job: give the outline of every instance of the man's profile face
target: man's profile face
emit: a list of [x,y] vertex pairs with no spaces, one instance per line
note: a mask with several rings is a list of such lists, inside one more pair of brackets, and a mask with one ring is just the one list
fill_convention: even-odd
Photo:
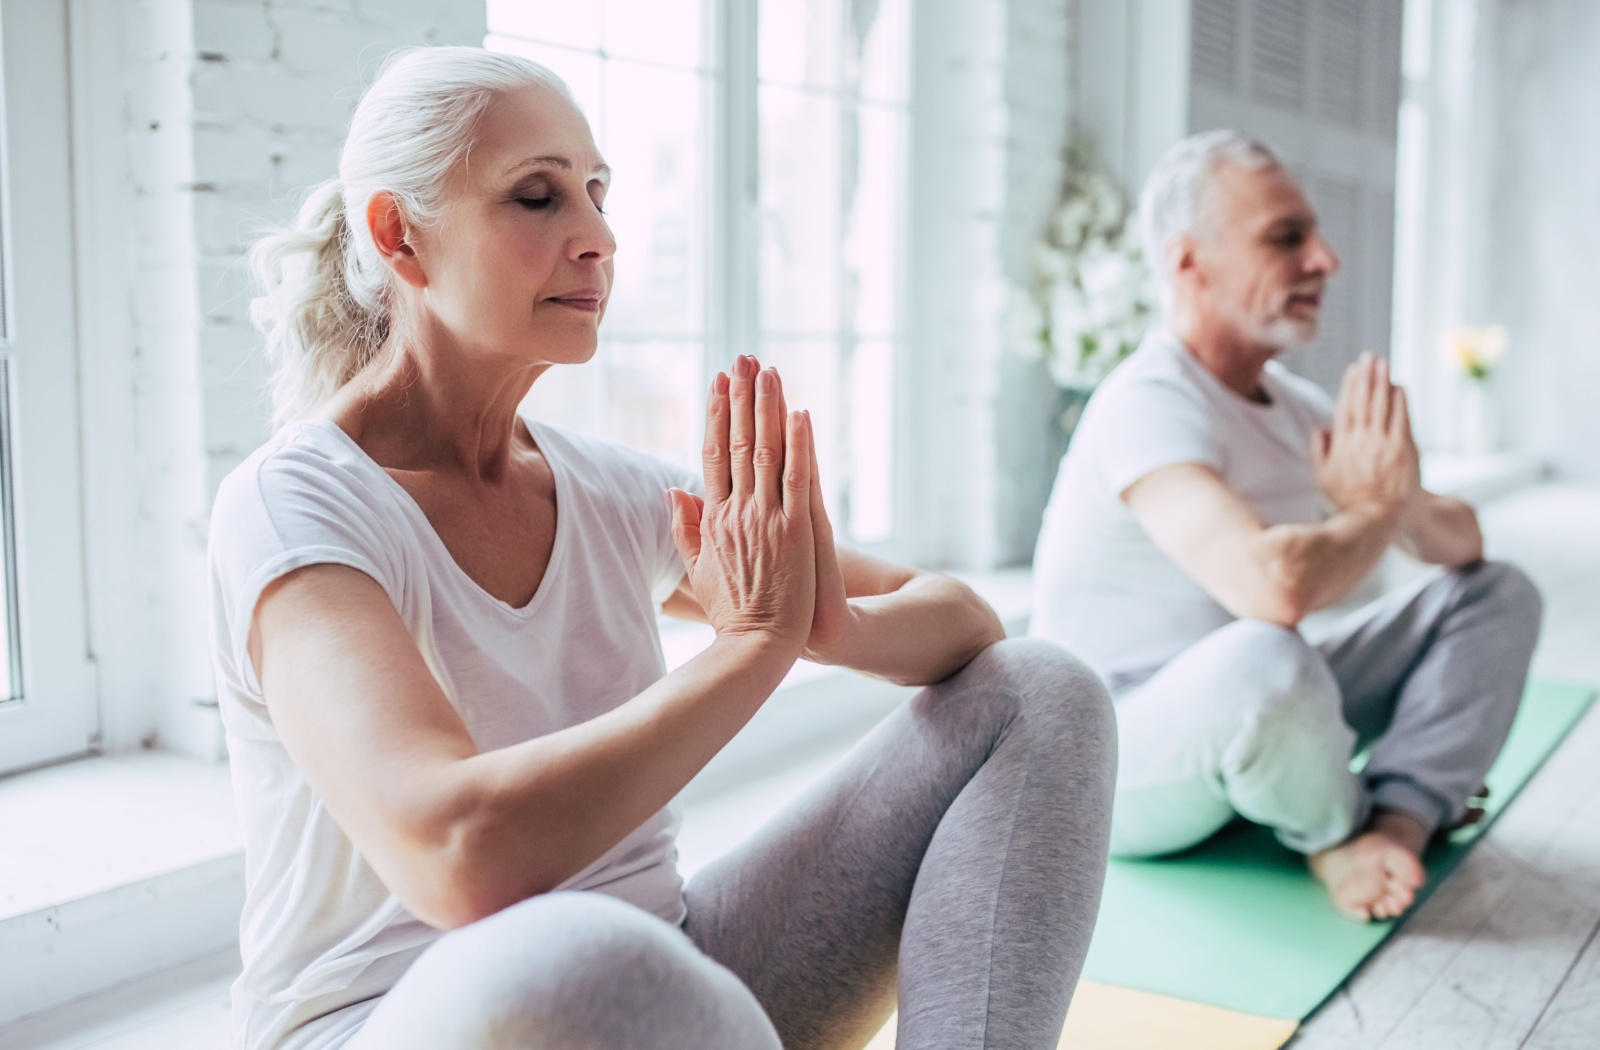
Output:
[[1235,331],[1246,342],[1282,349],[1312,341],[1317,333],[1326,281],[1340,268],[1338,258],[1318,230],[1316,214],[1294,176],[1276,165],[1253,169],[1225,162],[1213,172],[1209,194],[1191,241],[1192,254],[1181,264],[1192,271],[1179,277],[1193,282],[1196,307]]

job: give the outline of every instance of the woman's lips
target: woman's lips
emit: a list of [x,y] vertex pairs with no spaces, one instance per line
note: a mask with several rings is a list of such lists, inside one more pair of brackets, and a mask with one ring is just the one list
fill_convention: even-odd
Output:
[[599,313],[604,300],[600,297],[582,296],[572,297],[551,297],[548,301],[558,305],[588,313]]

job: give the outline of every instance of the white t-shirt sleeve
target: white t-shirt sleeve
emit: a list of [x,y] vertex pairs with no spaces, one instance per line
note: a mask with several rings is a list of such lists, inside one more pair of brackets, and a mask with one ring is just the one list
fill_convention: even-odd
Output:
[[248,655],[248,637],[256,605],[265,587],[293,570],[315,564],[339,564],[355,568],[376,580],[399,607],[402,554],[380,524],[370,495],[338,466],[293,447],[263,460],[254,471],[235,472],[221,487],[211,515],[209,546],[214,642],[220,661],[219,671],[249,695],[260,696],[260,685]]
[[1167,379],[1144,379],[1104,391],[1109,399],[1096,406],[1093,436],[1093,455],[1111,492],[1119,496],[1136,482],[1160,468],[1181,463],[1197,463],[1223,471],[1224,461],[1221,445],[1203,401],[1194,393]]

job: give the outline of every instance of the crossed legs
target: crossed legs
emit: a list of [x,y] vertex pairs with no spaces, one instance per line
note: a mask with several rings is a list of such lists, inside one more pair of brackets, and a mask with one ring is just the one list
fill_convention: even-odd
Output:
[[1017,641],[996,644],[955,677],[923,691],[850,753],[831,777],[747,844],[701,873],[687,889],[688,915],[682,931],[628,905],[586,892],[539,896],[441,938],[403,975],[347,1044],[348,1050],[567,1048],[631,1050],[669,1046],[740,1050],[861,1047],[899,1002],[902,1050],[1054,1047],[1092,932],[1104,872],[1115,764],[1115,724],[1103,687],[1083,665],[1047,642]]
[[[1411,845],[1458,821],[1506,738],[1523,689],[1540,621],[1540,599],[1528,578],[1509,564],[1484,563],[1469,569],[1443,571],[1355,612],[1314,648],[1293,631],[1244,620],[1213,633],[1116,699],[1122,758],[1113,829],[1113,853],[1154,856],[1187,848],[1209,837],[1237,814],[1271,827],[1287,846],[1312,855],[1360,845],[1319,870],[1344,910],[1363,915],[1403,909],[1422,877]],[[1370,742],[1371,756],[1360,776],[1348,769],[1353,753]],[[1408,866],[1388,844],[1414,855]]]

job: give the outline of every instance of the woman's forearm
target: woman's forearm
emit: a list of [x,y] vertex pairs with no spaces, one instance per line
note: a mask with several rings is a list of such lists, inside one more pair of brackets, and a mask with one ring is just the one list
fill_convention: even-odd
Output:
[[941,574],[922,572],[889,593],[849,599],[850,621],[834,650],[825,655],[824,662],[843,666],[902,685],[924,685],[943,680],[967,665],[981,651],[1006,636],[995,612],[965,584]]
[[719,637],[708,649],[627,703],[593,720],[512,746],[454,762],[438,776],[433,813],[418,816],[429,821],[436,895],[423,917],[449,927],[470,922],[537,893],[549,891],[587,867],[672,800],[692,778],[735,735],[776,688],[798,655],[793,649],[753,636]]

